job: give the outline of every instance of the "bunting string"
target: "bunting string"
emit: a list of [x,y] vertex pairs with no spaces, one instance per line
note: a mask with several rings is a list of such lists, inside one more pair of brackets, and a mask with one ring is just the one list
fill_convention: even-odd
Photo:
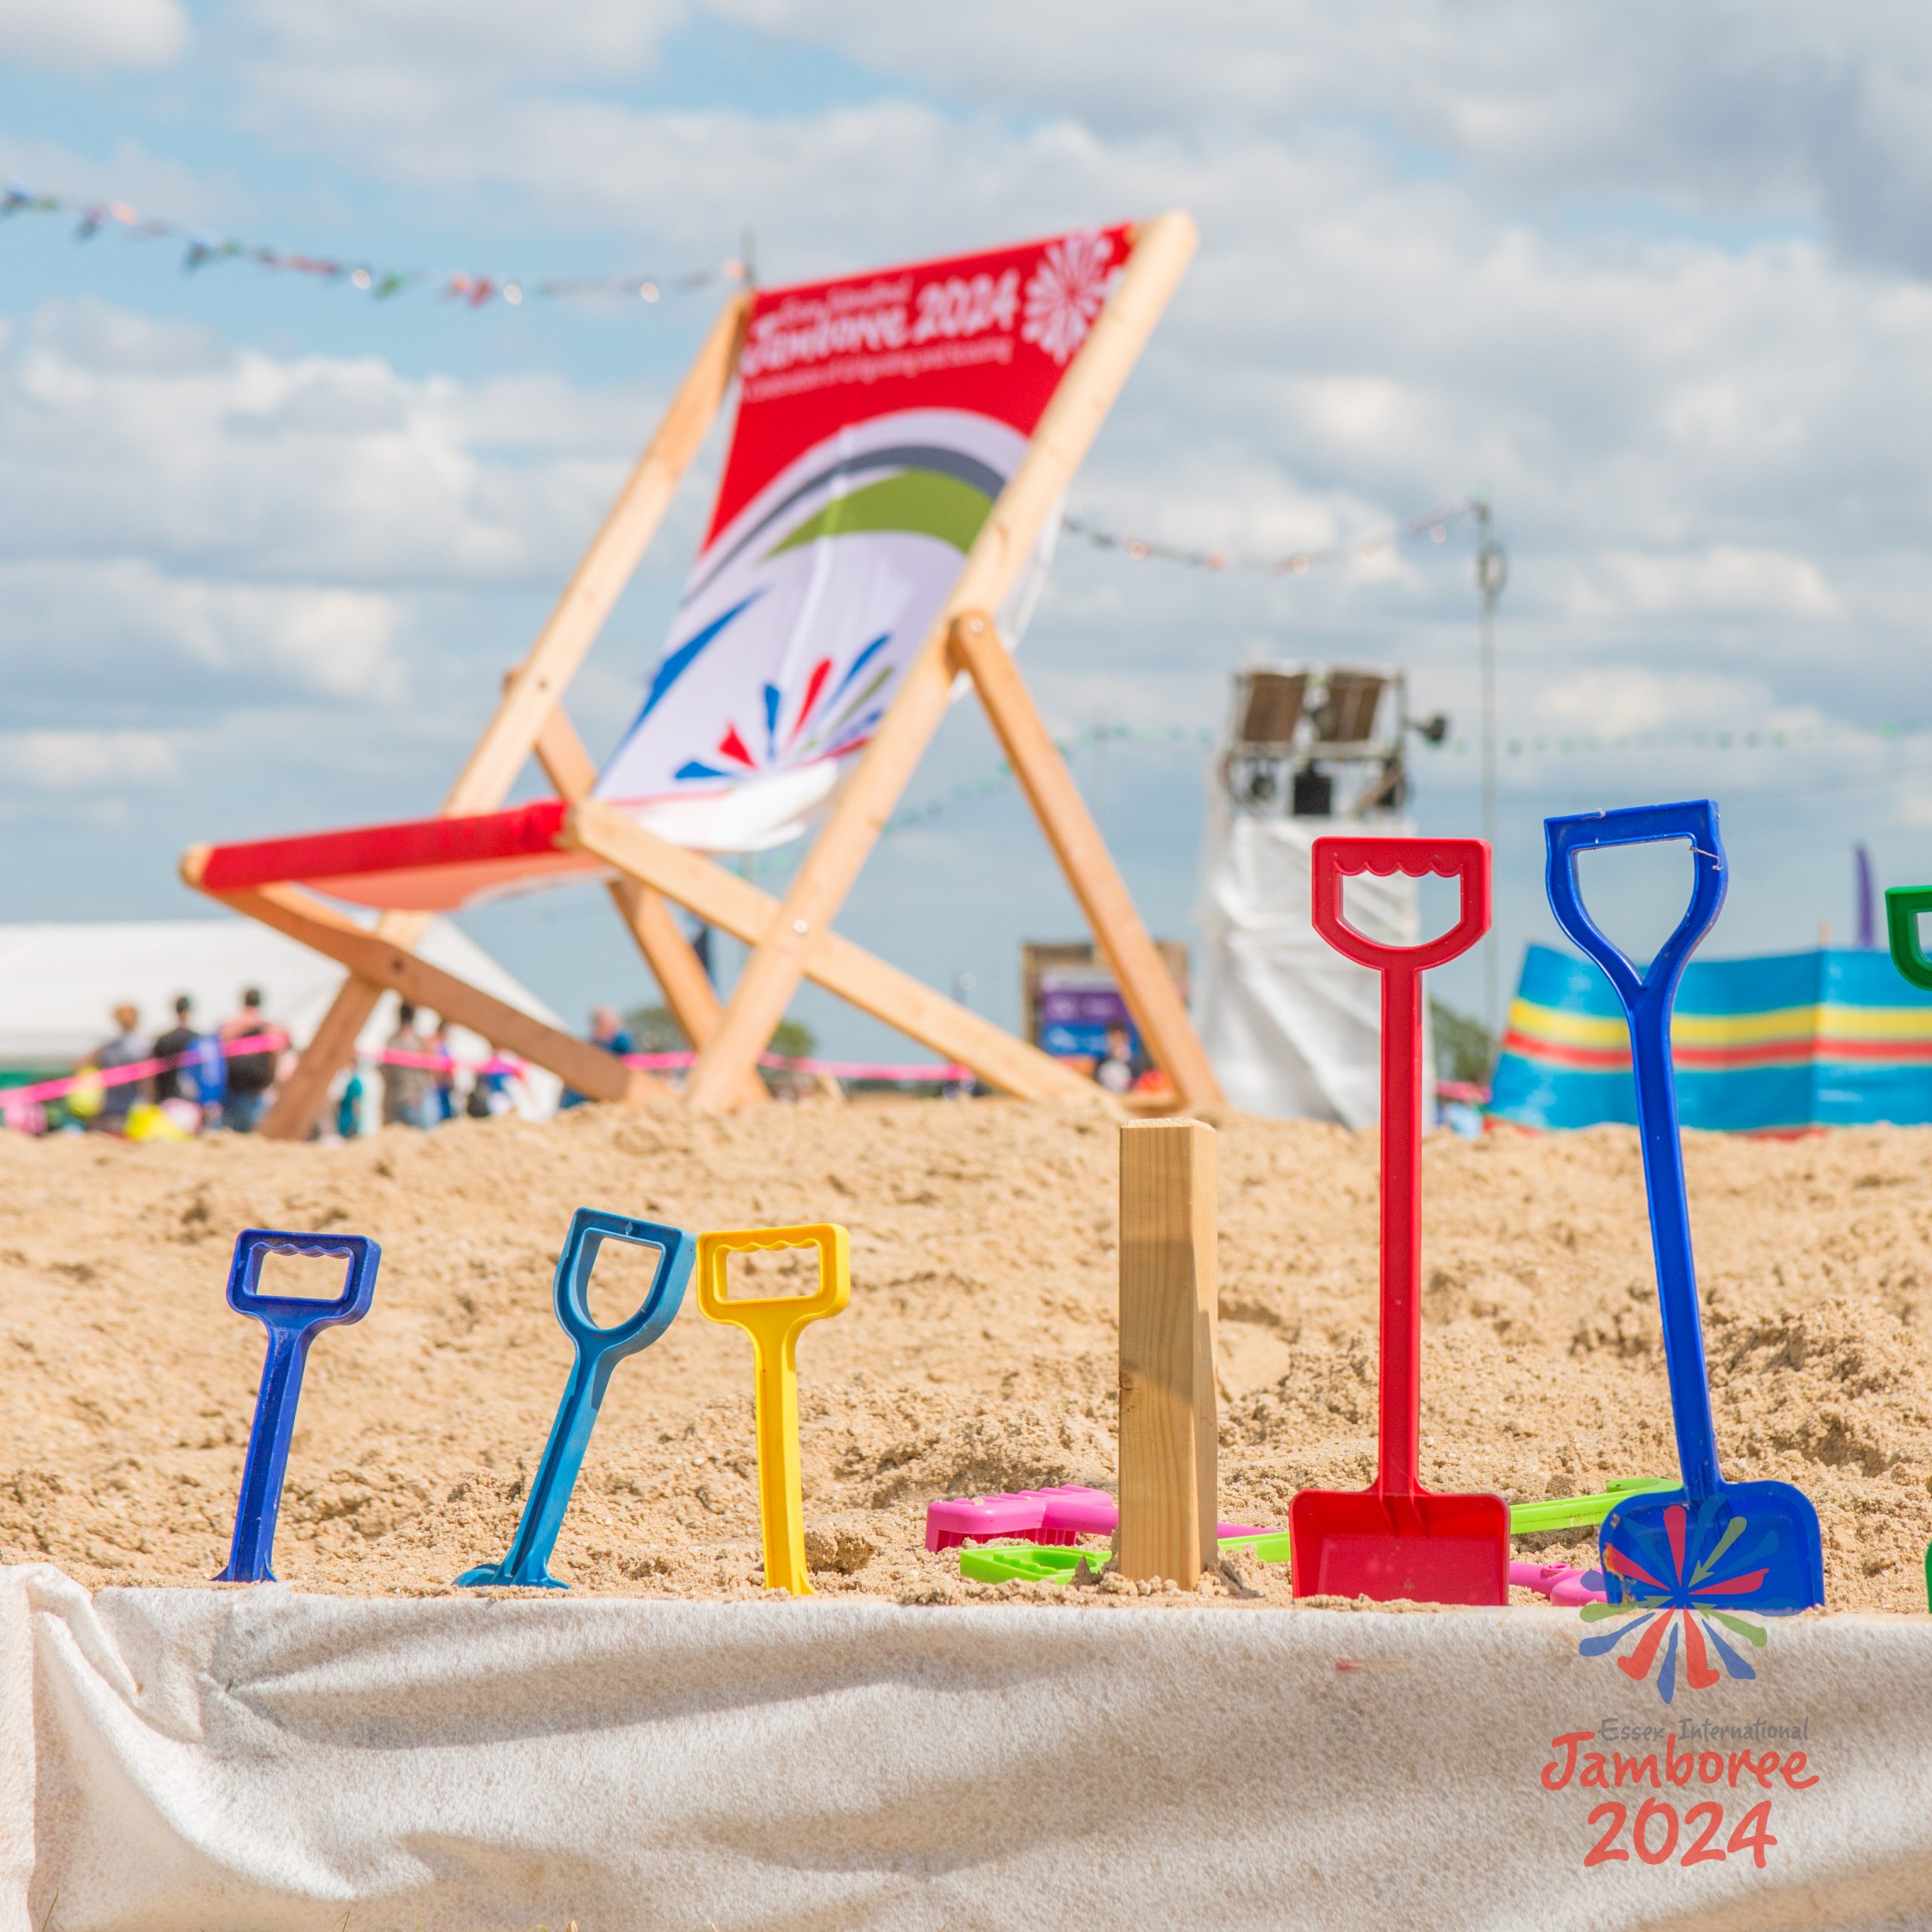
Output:
[[[1695,749],[1701,752],[1788,752],[1809,747],[1853,752],[1932,736],[1932,722],[1912,721],[1863,728],[1841,724],[1795,728],[1658,731],[1604,738],[1586,734],[1523,736],[1509,738],[1498,749],[1510,758],[1581,756],[1595,753]],[[1217,741],[1214,732],[1178,726],[1146,728],[1120,724],[1096,726],[1054,742],[1066,758],[1103,743],[1124,743],[1205,752]],[[883,828],[888,835],[933,823],[956,808],[1001,791],[1014,779],[1011,764],[1004,760],[976,779],[959,780],[944,791],[896,812]],[[1457,738],[1438,746],[1422,740],[1418,750],[1438,756],[1469,756],[1473,749],[1467,741]],[[1898,774],[1861,772],[1858,781],[1886,782]]]
[[[1721,751],[1785,750],[1807,746],[1852,750],[1872,748],[1932,734],[1932,723],[1894,721],[1869,728],[1832,722],[1781,728],[1769,726],[1657,730],[1607,737],[1586,733],[1517,735],[1506,738],[1500,749],[1508,757],[1570,756],[1594,753],[1690,749]],[[1468,755],[1474,748],[1460,737],[1443,748],[1453,755]]]
[[1118,552],[1133,561],[1158,561],[1209,571],[1253,572],[1277,576],[1303,574],[1314,568],[1369,558],[1423,536],[1438,544],[1446,540],[1451,525],[1481,512],[1484,499],[1471,494],[1426,509],[1361,539],[1283,554],[1242,554],[1223,550],[1192,548],[1115,531],[1084,518],[1069,516],[1063,518],[1063,531],[1097,549]]
[[181,270],[189,275],[233,260],[251,262],[266,270],[306,275],[327,283],[346,285],[379,302],[418,289],[475,310],[496,302],[513,307],[527,300],[601,297],[657,302],[663,294],[746,281],[749,274],[744,262],[731,257],[711,266],[669,275],[635,274],[533,279],[480,272],[381,266],[367,260],[311,254],[237,239],[172,220],[147,215],[122,200],[88,200],[39,192],[14,180],[0,191],[0,220],[23,214],[72,215],[75,240],[86,243],[107,229],[118,229],[131,241],[160,241],[180,246]]

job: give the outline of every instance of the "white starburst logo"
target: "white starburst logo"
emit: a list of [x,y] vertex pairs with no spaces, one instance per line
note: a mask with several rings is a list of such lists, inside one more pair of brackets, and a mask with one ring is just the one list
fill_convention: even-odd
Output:
[[1049,245],[1043,260],[1025,289],[1022,340],[1034,343],[1063,366],[1083,343],[1106,298],[1117,271],[1112,266],[1112,240],[1105,235],[1088,231]]

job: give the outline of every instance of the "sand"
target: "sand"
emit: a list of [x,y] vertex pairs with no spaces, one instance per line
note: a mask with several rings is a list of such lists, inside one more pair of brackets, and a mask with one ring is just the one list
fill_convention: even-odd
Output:
[[[552,1264],[573,1208],[589,1204],[703,1229],[837,1219],[851,1229],[854,1291],[848,1312],[808,1331],[799,1349],[805,1501],[822,1592],[945,1603],[985,1593],[922,1547],[923,1507],[934,1497],[1068,1481],[1112,1487],[1115,1436],[1115,1128],[1110,1117],[992,1101],[843,1106],[814,1100],[721,1121],[585,1108],[549,1124],[473,1121],[341,1146],[287,1147],[226,1136],[179,1146],[0,1135],[0,1561],[52,1561],[84,1584],[201,1583],[225,1561],[263,1337],[223,1301],[232,1238],[245,1225],[367,1232],[384,1251],[372,1315],[317,1340],[304,1389],[275,1553],[278,1574],[298,1589],[362,1594],[432,1592],[505,1549],[570,1363],[550,1303]],[[1873,1128],[1780,1143],[1686,1137],[1720,1442],[1728,1473],[1796,1482],[1818,1505],[1832,1608],[1925,1611],[1924,1555],[1932,1521],[1932,1132]],[[1435,1487],[1537,1498],[1675,1470],[1638,1156],[1633,1134],[1609,1128],[1564,1137],[1431,1138],[1426,1149],[1424,1479]],[[1276,1526],[1300,1486],[1362,1484],[1374,1460],[1376,1146],[1372,1133],[1220,1118],[1222,1500],[1226,1518]],[[755,1595],[761,1590],[747,1341],[687,1307],[661,1343],[618,1367],[552,1565],[581,1592],[673,1596]],[[1517,1553],[1586,1561],[1589,1537],[1518,1539]],[[1243,1603],[1286,1601],[1285,1572],[1249,1570]]]

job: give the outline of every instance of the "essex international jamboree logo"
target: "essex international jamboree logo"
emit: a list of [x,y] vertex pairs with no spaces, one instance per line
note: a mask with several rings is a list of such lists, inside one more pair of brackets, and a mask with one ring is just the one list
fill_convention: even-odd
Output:
[[1585,1624],[1614,1623],[1616,1626],[1583,1638],[1579,1647],[1584,1657],[1613,1656],[1632,1637],[1637,1640],[1629,1654],[1614,1657],[1617,1668],[1635,1683],[1654,1678],[1662,1702],[1672,1703],[1681,1681],[1695,1690],[1708,1688],[1724,1678],[1755,1680],[1758,1672],[1739,1644],[1761,1652],[1767,1638],[1764,1625],[1725,1607],[1761,1585],[1767,1571],[1756,1559],[1747,1518],[1728,1513],[1721,1528],[1679,1503],[1664,1511],[1665,1538],[1635,1542],[1620,1525],[1606,1532],[1603,1566],[1622,1581],[1625,1601],[1586,1604],[1580,1612]]
[[[1804,1792],[1820,1783],[1807,1761],[1810,1722],[1758,1718],[1746,1724],[1673,1718],[1647,1724],[1605,1715],[1592,1727],[1555,1736],[1540,1781],[1551,1792],[1574,1790],[1594,1801],[1585,1822],[1595,1836],[1582,1858],[1585,1868],[1631,1863],[1686,1866],[1746,1858],[1761,1870],[1780,1841],[1773,1831],[1772,1795]],[[1673,1704],[1680,1686],[1703,1690],[1728,1679],[1756,1681],[1759,1672],[1749,1654],[1764,1651],[1767,1636],[1756,1605],[1749,1617],[1728,1607],[1763,1585],[1771,1542],[1731,1510],[1672,1504],[1663,1512],[1662,1533],[1612,1523],[1604,1535],[1603,1567],[1621,1584],[1624,1601],[1584,1604],[1580,1617],[1593,1629],[1579,1645],[1584,1657],[1610,1657],[1632,1683],[1653,1683],[1663,1703]]]

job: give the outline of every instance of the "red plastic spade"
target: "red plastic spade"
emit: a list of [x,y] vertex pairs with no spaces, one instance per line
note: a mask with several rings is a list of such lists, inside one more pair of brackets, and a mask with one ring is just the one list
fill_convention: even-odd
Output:
[[[1464,952],[1487,930],[1491,918],[1490,849],[1482,840],[1383,837],[1322,837],[1312,851],[1312,924],[1344,956],[1379,972],[1382,979],[1380,1425],[1377,1476],[1366,1492],[1303,1491],[1290,1512],[1293,1588],[1296,1596],[1331,1595],[1470,1604],[1506,1604],[1510,1551],[1508,1506],[1497,1495],[1430,1494],[1417,1481],[1420,1396],[1420,1139],[1423,1069],[1422,973]],[[1348,924],[1340,913],[1343,875],[1400,872],[1414,878],[1433,872],[1460,881],[1461,915],[1451,930],[1421,946],[1396,948],[1373,941]]]

